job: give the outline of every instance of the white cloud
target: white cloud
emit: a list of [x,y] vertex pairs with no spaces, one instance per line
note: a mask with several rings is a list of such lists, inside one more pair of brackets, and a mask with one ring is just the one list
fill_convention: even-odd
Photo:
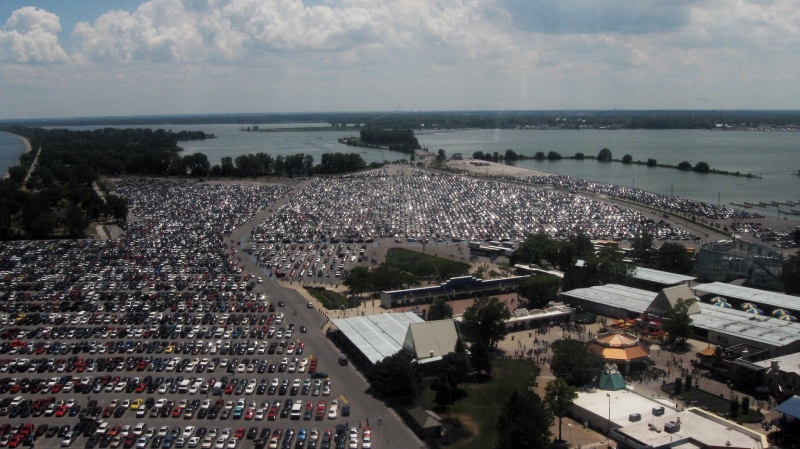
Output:
[[[91,107],[103,113],[164,113],[397,109],[477,109],[644,108],[793,108],[800,93],[796,56],[800,49],[800,13],[795,0],[640,0],[366,0],[138,0],[135,11],[110,11],[67,30],[69,56],[59,47],[59,17],[31,7],[16,11],[0,31],[0,80],[13,87],[13,94],[30,98],[17,104],[44,104],[56,96],[81,106],[80,113],[64,105],[65,115],[92,115]],[[69,61],[59,66],[8,64],[18,62]],[[38,42],[40,46],[16,44],[25,51],[11,53],[11,43]],[[86,102],[85,98],[120,98],[116,101]],[[701,96],[710,102],[697,103]]]
[[152,0],[140,5],[134,12],[114,11],[98,17],[93,23],[83,22],[78,24],[72,34],[78,52],[94,61],[197,61],[246,59],[261,56],[265,52],[292,54],[307,52],[333,52],[375,48],[389,48],[422,50],[446,48],[475,59],[498,54],[512,47],[510,36],[483,16],[488,7],[482,2],[474,0],[446,0],[434,3],[423,0],[388,1],[366,0],[333,6],[325,5],[306,6],[301,0]]
[[0,31],[0,61],[19,63],[57,63],[66,62],[68,58],[66,53],[59,44],[57,35],[61,30],[60,22],[58,16],[41,9],[29,6],[14,11]]

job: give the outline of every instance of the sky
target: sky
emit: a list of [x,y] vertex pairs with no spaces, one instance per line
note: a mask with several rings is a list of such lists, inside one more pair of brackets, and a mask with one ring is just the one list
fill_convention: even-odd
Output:
[[179,114],[285,112],[459,110],[648,109],[800,109],[800,6],[795,0],[139,0],[1,0],[0,13],[0,119]]

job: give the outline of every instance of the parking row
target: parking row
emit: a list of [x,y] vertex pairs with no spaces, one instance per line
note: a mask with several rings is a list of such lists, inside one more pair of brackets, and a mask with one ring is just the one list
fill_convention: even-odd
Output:
[[277,428],[256,426],[232,428],[157,425],[149,426],[143,422],[133,425],[116,425],[104,420],[82,420],[73,425],[56,425],[25,423],[0,423],[0,446],[13,448],[37,444],[52,447],[56,446],[67,447],[77,446],[76,442],[82,439],[84,449],[102,448],[147,449],[195,448],[206,449],[236,449],[244,441],[251,441],[252,447],[259,449],[265,448],[328,449],[334,445],[338,447],[371,449],[372,445],[372,430],[368,425],[360,429],[343,424],[321,430],[316,427],[295,427]]

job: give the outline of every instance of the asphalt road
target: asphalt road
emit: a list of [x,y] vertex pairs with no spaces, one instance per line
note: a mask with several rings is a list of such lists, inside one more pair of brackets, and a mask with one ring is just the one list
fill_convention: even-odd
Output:
[[[425,446],[404,423],[401,419],[380,400],[367,392],[369,385],[365,378],[352,365],[340,366],[337,360],[343,355],[321,331],[326,319],[325,315],[316,308],[312,309],[307,308],[308,300],[292,289],[282,287],[276,279],[269,277],[269,270],[261,269],[252,257],[240,250],[237,255],[241,257],[240,266],[244,265],[243,272],[253,273],[264,278],[264,284],[258,284],[254,292],[263,292],[271,302],[283,301],[286,305],[283,309],[286,316],[285,323],[305,324],[308,328],[308,334],[299,334],[306,345],[305,355],[313,355],[319,359],[318,370],[328,373],[331,380],[334,392],[340,394],[340,402],[350,404],[351,408],[350,426],[356,426],[359,420],[365,422],[368,418],[373,432],[373,448],[412,448]],[[250,231],[266,217],[281,206],[282,200],[258,214],[231,234],[231,239],[241,244],[240,249],[244,248],[249,242]],[[377,425],[377,417],[381,417],[381,426]]]

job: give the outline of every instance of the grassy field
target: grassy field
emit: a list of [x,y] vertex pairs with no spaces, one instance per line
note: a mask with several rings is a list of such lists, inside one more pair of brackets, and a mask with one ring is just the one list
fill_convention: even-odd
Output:
[[314,287],[304,287],[313,297],[320,301],[321,305],[329,310],[338,309],[343,305],[346,308],[356,307],[360,304],[358,300],[348,298],[334,291],[312,288]]
[[423,394],[420,403],[423,408],[433,410],[447,418],[454,418],[458,420],[462,427],[456,427],[448,426],[452,437],[450,447],[461,449],[482,449],[494,446],[496,438],[495,427],[499,413],[505,402],[514,390],[523,391],[527,389],[531,376],[539,369],[534,365],[530,363],[511,360],[493,360],[492,378],[480,383],[464,383],[459,386],[466,393],[463,397],[447,407],[441,408],[433,402],[434,393],[428,390]]
[[387,251],[386,259],[386,263],[391,266],[421,277],[427,277],[431,276],[443,279],[448,279],[455,276],[465,275],[469,272],[470,265],[462,262],[458,262],[419,252],[401,248],[392,248]]

